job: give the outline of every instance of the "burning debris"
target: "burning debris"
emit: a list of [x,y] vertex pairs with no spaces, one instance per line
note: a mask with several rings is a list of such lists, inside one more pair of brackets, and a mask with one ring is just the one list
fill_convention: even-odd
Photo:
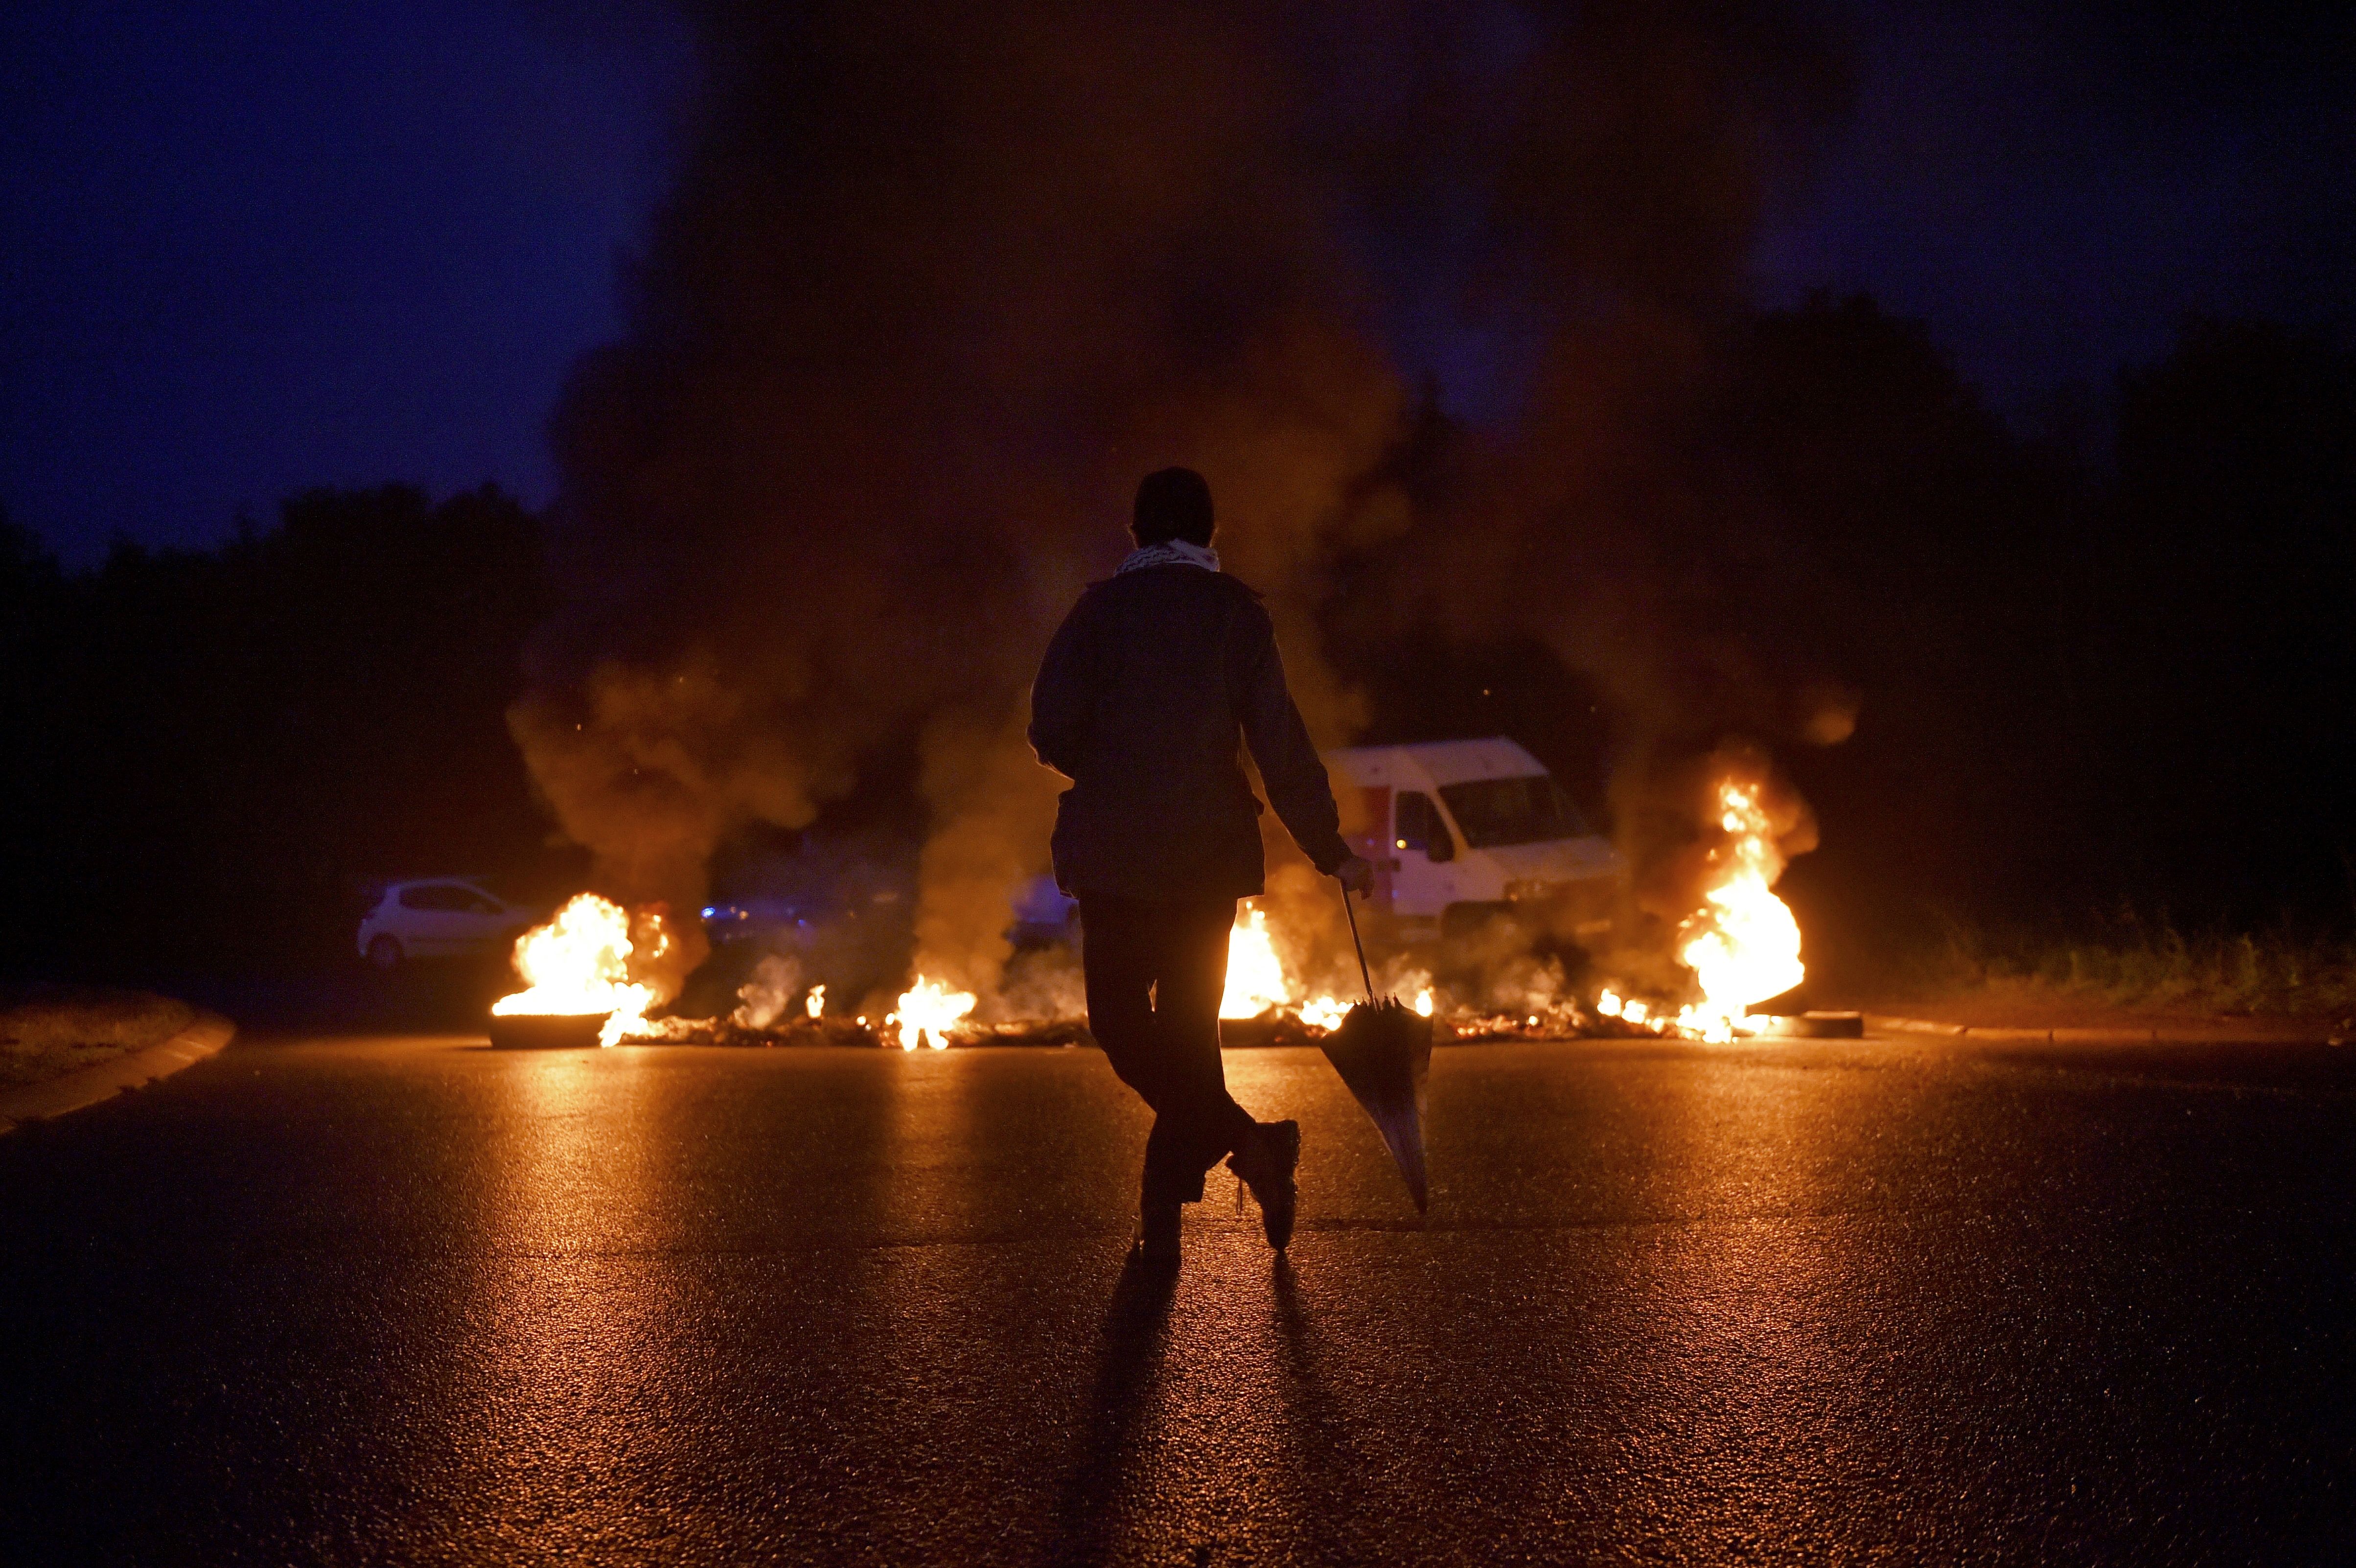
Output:
[[1789,992],[1808,975],[1800,961],[1800,927],[1788,906],[1771,890],[1783,870],[1783,856],[1776,848],[1773,825],[1761,806],[1759,787],[1727,779],[1718,784],[1718,826],[1728,834],[1726,844],[1710,850],[1710,862],[1723,873],[1701,896],[1701,905],[1677,931],[1677,956],[1701,983],[1701,1003],[1687,1011],[1686,1026],[1730,1026],[1740,1007]]
[[1661,793],[1671,808],[1655,815],[1643,859],[1637,901],[1672,933],[1667,944],[1676,987],[1633,985],[1609,978],[1595,996],[1596,1015],[1626,1028],[1719,1042],[1768,1030],[1770,1023],[1751,1009],[1793,991],[1805,977],[1798,920],[1772,889],[1791,856],[1815,847],[1815,825],[1803,802],[1778,780],[1763,752],[1732,743],[1683,768],[1670,770]]
[[947,1049],[952,1036],[972,1015],[980,998],[973,993],[953,990],[939,981],[921,977],[899,998],[896,1012],[885,1015],[884,1024],[902,1050],[910,1052],[927,1046],[934,1049]]
[[1708,853],[1719,875],[1704,890],[1704,903],[1679,929],[1678,958],[1696,973],[1704,999],[1680,1011],[1678,1027],[1711,1038],[1728,1038],[1750,1005],[1794,989],[1804,977],[1799,929],[1789,907],[1771,891],[1784,865],[1756,788],[1729,779],[1719,785],[1719,826],[1727,841]]
[[[1375,968],[1379,989],[1427,1020],[1441,1040],[1651,1036],[1721,1042],[1764,1033],[1823,1033],[1828,1026],[1758,1017],[1752,1008],[1794,989],[1805,976],[1797,918],[1772,889],[1791,856],[1814,847],[1814,822],[1760,751],[1731,744],[1652,779],[1653,813],[1630,838],[1635,911],[1592,958],[1549,942],[1546,899],[1448,937],[1447,923],[1392,908],[1383,915],[1388,952]],[[682,950],[658,904],[635,909],[584,892],[518,942],[514,961],[528,987],[497,1004],[497,1016],[596,1019],[599,1040],[766,1046],[819,1043],[896,1047],[906,1053],[987,1042],[1066,1044],[1085,1040],[1085,1003],[1071,925],[1050,908],[1002,940],[1012,952],[989,983],[961,983],[918,942],[891,983],[872,985],[854,1016],[829,1016],[826,979],[865,986],[844,965],[876,950],[836,941],[826,920],[778,920],[755,959],[734,938],[722,944],[749,966],[724,1016],[654,1016],[682,993]],[[1314,1044],[1343,1026],[1356,988],[1332,883],[1296,865],[1271,874],[1268,894],[1240,902],[1232,929],[1221,1015],[1228,1045]],[[839,920],[858,925],[859,911],[846,906]]]
[[604,1017],[597,1043],[609,1047],[643,1032],[648,1010],[669,1000],[677,988],[659,980],[676,950],[659,906],[631,912],[595,894],[583,893],[569,900],[548,922],[527,932],[515,945],[514,964],[527,988],[497,1000],[491,1010],[495,1017],[531,1016]]
[[[1297,1019],[1313,1035],[1337,1029],[1352,1004],[1328,986],[1312,987],[1297,978],[1298,965],[1289,965],[1280,952],[1269,909],[1258,899],[1243,901],[1230,936],[1227,979],[1219,1015],[1224,1021],[1236,1022],[1286,1015]],[[1436,1000],[1428,972],[1393,963],[1385,972],[1391,988],[1424,1017],[1433,1016]]]
[[1230,935],[1226,986],[1220,1008],[1220,1017],[1226,1020],[1250,1018],[1285,1004],[1290,996],[1282,964],[1278,956],[1265,910],[1247,905],[1242,908]]

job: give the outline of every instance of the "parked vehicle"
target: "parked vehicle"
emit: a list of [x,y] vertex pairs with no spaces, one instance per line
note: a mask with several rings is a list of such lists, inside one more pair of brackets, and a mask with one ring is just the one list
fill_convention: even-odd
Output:
[[1534,757],[1509,738],[1495,738],[1340,749],[1324,755],[1338,797],[1355,787],[1356,801],[1344,801],[1345,837],[1377,869],[1371,907],[1392,917],[1407,933],[1434,926],[1444,935],[1456,935],[1502,913],[1540,920],[1568,936],[1591,939],[1608,930],[1627,872],[1611,842],[1590,829],[1574,805]]
[[482,956],[509,947],[541,918],[543,912],[499,898],[474,877],[434,877],[388,882],[359,923],[357,950],[375,969],[390,972],[412,960]]
[[[1521,918],[1572,939],[1594,939],[1608,930],[1625,882],[1624,864],[1607,838],[1594,832],[1541,764],[1518,744],[1498,738],[1339,749],[1323,754],[1352,848],[1376,867],[1376,886],[1367,908],[1395,922],[1400,935],[1457,934],[1501,914]],[[1045,875],[1026,882],[1016,891],[1009,936],[1021,947],[1068,940],[1076,932],[1077,906]]]

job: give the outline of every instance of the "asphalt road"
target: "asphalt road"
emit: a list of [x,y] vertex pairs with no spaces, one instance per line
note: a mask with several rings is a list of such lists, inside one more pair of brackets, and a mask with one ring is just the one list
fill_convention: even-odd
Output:
[[1094,1051],[498,1053],[444,1037],[253,1041],[123,1101],[0,1140],[0,1240],[10,1311],[0,1349],[0,1553],[20,1563],[355,1563],[2133,1562],[2343,1562],[2356,1532],[2355,1069],[2336,1051],[2008,1052],[1876,1042],[1730,1048],[1563,1043],[1444,1049],[1432,1076],[1433,1212],[1419,1223],[1365,1121],[1312,1053],[1231,1054],[1238,1098],[1305,1124],[1303,1223],[1289,1264],[1274,1264],[1222,1174],[1189,1220],[1187,1264],[1166,1294],[1123,1274],[1141,1116]]

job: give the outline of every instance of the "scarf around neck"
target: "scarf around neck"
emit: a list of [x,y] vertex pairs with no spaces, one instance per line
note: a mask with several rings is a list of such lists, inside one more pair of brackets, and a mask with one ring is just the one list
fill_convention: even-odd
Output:
[[1166,565],[1184,565],[1216,573],[1221,570],[1219,556],[1214,549],[1174,539],[1132,551],[1117,568],[1116,576],[1136,570]]

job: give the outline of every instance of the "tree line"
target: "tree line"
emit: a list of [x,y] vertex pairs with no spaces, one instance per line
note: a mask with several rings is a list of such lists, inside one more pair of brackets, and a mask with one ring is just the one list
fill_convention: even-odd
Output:
[[366,878],[405,872],[498,871],[529,865],[547,833],[504,722],[525,639],[548,608],[540,524],[513,499],[490,488],[434,502],[413,487],[298,494],[283,505],[276,523],[206,552],[153,551],[121,543],[94,569],[63,571],[16,528],[0,528],[0,627],[5,640],[5,726],[13,740],[0,764],[0,940],[12,972],[109,978],[165,966],[321,961],[347,948]]
[[[2020,436],[1979,402],[1919,328],[1859,300],[1821,300],[1739,324],[1722,384],[1698,421],[1695,460],[1735,464],[1774,525],[1751,591],[1703,631],[1768,650],[1804,643],[1861,694],[1857,735],[1838,746],[1781,751],[1824,824],[1823,843],[1786,880],[1806,922],[1860,953],[1928,937],[1943,915],[1992,921],[2072,920],[2130,901],[2193,922],[2356,924],[2356,836],[2348,789],[2356,680],[2356,360],[2332,335],[2259,322],[2189,321],[2169,356],[2126,375],[2079,432]],[[112,978],[174,965],[315,965],[341,956],[367,880],[408,872],[546,872],[551,832],[504,723],[531,635],[553,609],[545,521],[492,488],[435,501],[412,486],[302,493],[276,519],[208,552],[115,548],[98,566],[69,571],[0,520],[0,951],[11,974]],[[1340,621],[1327,629],[1333,657],[1371,693],[1375,739],[1502,731],[1523,738],[1581,789],[1612,763],[1614,718],[1592,681],[1542,646],[1395,626],[1360,636]],[[1461,436],[1440,422],[1408,457],[1442,474]],[[1733,531],[1709,549],[1751,547]]]

